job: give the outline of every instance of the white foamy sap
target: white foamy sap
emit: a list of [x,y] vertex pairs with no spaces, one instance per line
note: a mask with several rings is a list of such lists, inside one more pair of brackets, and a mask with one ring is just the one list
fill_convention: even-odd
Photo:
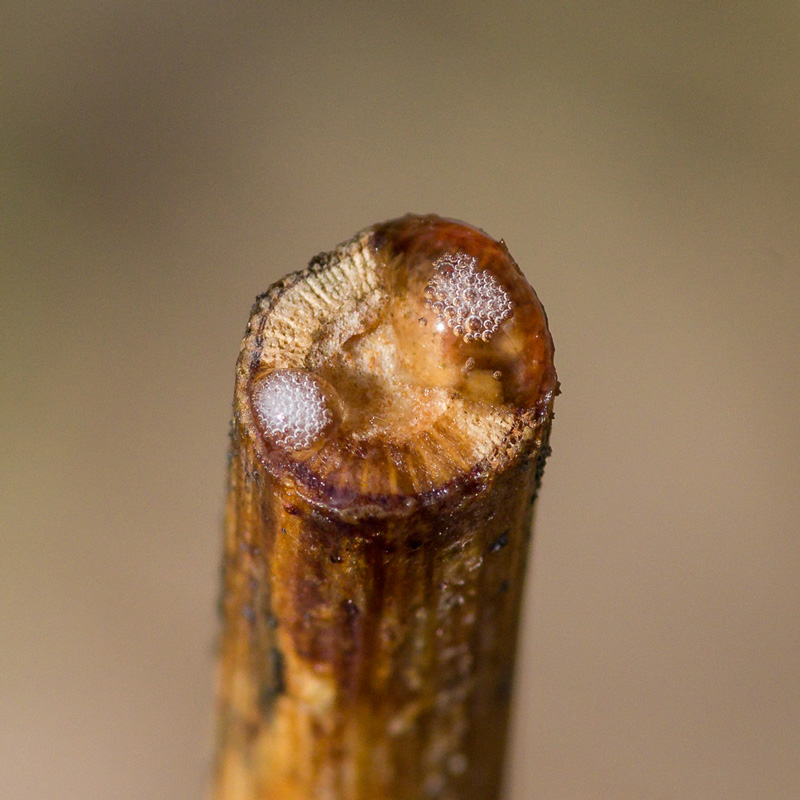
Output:
[[477,259],[464,253],[447,253],[433,262],[435,272],[425,290],[428,305],[436,312],[438,319],[452,329],[453,333],[467,342],[477,339],[489,341],[502,323],[512,312],[512,303],[506,290],[490,272],[476,270]]
[[274,443],[288,450],[304,450],[316,443],[332,420],[328,399],[319,381],[312,375],[301,370],[276,370],[258,382],[252,392],[253,407],[262,430]]

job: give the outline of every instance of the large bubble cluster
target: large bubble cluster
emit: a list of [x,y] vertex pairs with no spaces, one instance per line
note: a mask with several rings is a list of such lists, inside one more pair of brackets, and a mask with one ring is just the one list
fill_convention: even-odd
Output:
[[258,382],[252,392],[253,406],[259,423],[263,431],[275,444],[286,449],[297,451],[307,449],[317,442],[325,429],[332,422],[332,414],[324,391],[318,380],[308,373],[300,370],[276,370]]
[[453,333],[467,342],[475,340],[489,341],[502,323],[512,312],[512,303],[506,290],[489,271],[477,271],[477,259],[464,253],[446,253],[433,262],[435,273],[425,289],[426,303],[434,310],[438,319],[452,329]]

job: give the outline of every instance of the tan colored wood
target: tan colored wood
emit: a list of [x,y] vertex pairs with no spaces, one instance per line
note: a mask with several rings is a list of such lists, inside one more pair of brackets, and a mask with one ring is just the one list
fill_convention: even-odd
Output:
[[[535,498],[545,461],[556,385],[551,343],[542,307],[503,244],[459,223],[412,215],[371,228],[272,287],[254,306],[237,365],[231,445],[222,599],[223,628],[219,672],[219,736],[215,796],[219,800],[490,800],[498,797],[506,735],[519,610]],[[433,305],[463,288],[475,304],[462,313]],[[292,418],[294,397],[312,417]],[[275,398],[286,400],[288,417],[276,411]]]

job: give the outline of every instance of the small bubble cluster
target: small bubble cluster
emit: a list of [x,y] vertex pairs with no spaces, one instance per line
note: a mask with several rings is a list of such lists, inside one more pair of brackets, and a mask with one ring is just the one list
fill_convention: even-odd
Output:
[[253,405],[259,423],[264,433],[276,444],[286,449],[297,451],[307,449],[315,443],[332,420],[332,414],[324,391],[317,379],[308,373],[297,370],[278,370],[271,373],[257,383],[252,393]]
[[477,271],[477,259],[464,253],[446,253],[433,263],[435,272],[425,291],[426,301],[436,314],[438,319],[449,327],[456,336],[467,342],[475,340],[489,341],[502,323],[512,312],[512,303],[506,290],[489,271]]

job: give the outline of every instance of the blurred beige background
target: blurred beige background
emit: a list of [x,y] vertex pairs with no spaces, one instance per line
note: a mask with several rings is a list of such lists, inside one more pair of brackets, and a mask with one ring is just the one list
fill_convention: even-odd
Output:
[[462,218],[507,241],[549,311],[563,387],[539,512],[519,665],[509,782],[511,800],[800,798],[800,357],[800,7],[795,3],[327,3],[51,2],[7,4],[0,33],[0,133],[2,412],[0,507],[0,797],[10,800],[185,799],[204,797],[212,747],[213,652],[226,441],[234,362],[251,303],[272,281],[371,223],[412,210]]

